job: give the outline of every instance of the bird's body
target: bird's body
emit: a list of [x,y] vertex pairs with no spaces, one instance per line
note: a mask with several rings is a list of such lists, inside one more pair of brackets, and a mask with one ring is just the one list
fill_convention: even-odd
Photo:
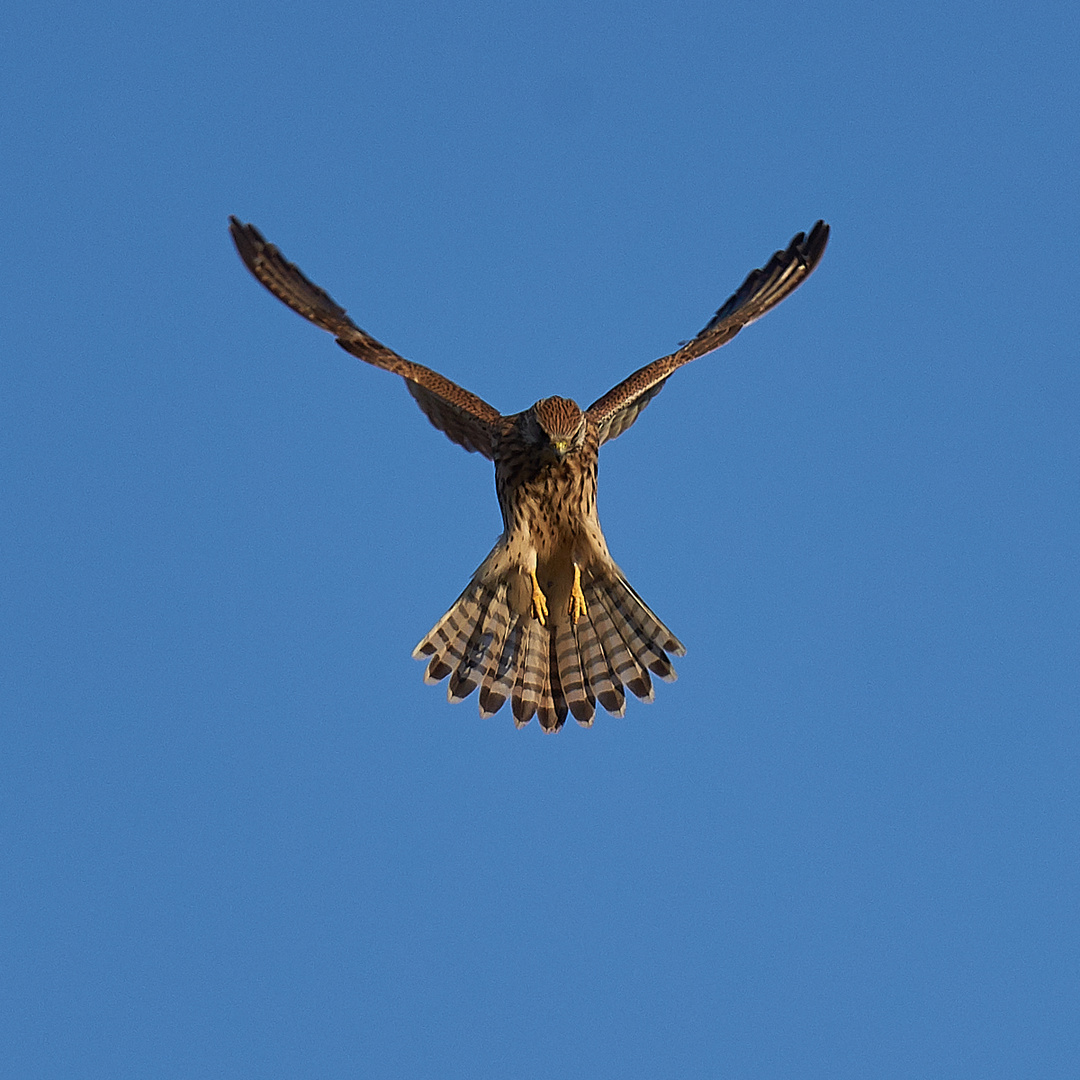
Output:
[[453,441],[493,460],[504,530],[458,600],[415,648],[414,655],[428,660],[426,682],[449,678],[448,698],[457,702],[478,689],[481,714],[491,715],[510,699],[516,724],[523,725],[536,713],[544,730],[559,730],[569,712],[582,724],[591,724],[597,702],[617,716],[625,710],[624,686],[644,701],[653,699],[651,673],[667,681],[676,678],[668,654],[683,655],[683,646],[630,587],[608,551],[595,508],[599,446],[625,431],[677,367],[720,346],[794,290],[821,260],[829,228],[819,221],[809,235],[800,234],[762,270],[755,270],[697,337],[676,352],[637,371],[584,411],[567,398],[545,398],[520,414],[506,416],[436,372],[402,358],[362,331],[326,293],[312,283],[252,226],[232,218],[231,232],[242,259],[258,280],[292,309],[335,335],[343,348],[366,361],[402,376],[427,418]]

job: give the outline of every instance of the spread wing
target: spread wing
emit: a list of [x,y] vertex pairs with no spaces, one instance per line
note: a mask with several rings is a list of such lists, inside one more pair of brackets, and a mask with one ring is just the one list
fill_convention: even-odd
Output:
[[281,301],[309,321],[335,335],[339,346],[363,361],[403,377],[410,392],[432,424],[465,449],[479,452],[490,459],[494,457],[494,440],[502,425],[502,415],[486,402],[431,369],[405,359],[360,329],[328,294],[308,279],[297,266],[287,261],[273,244],[268,243],[255,227],[230,217],[230,231],[240,257],[256,279]]
[[764,268],[755,269],[697,336],[674,353],[659,359],[638,370],[591,405],[587,411],[589,419],[599,427],[601,444],[616,437],[630,427],[647,404],[659,393],[668,377],[679,367],[724,345],[744,327],[762,316],[796,289],[812,272],[823,255],[829,237],[829,226],[819,219],[807,235],[801,232],[792,239],[786,250],[776,252]]

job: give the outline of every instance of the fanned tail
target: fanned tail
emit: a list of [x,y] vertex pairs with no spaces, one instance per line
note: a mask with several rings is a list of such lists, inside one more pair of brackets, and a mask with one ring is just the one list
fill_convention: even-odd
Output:
[[686,650],[630,586],[616,568],[582,573],[582,587],[588,611],[574,624],[564,612],[554,612],[545,627],[530,615],[518,615],[509,604],[507,579],[488,581],[474,579],[413,652],[415,657],[429,660],[424,682],[435,683],[449,676],[448,700],[458,703],[477,689],[481,716],[493,716],[509,699],[516,726],[524,726],[536,715],[544,731],[559,731],[570,713],[584,727],[592,724],[597,702],[612,715],[625,715],[625,688],[646,703],[654,698],[651,674],[669,682],[677,678],[668,654],[682,656]]

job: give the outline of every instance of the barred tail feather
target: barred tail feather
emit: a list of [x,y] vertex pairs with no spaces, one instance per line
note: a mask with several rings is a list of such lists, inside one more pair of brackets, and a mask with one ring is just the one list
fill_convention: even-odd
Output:
[[537,716],[541,727],[545,732],[552,733],[559,730],[563,726],[567,713],[567,703],[560,684],[556,658],[552,654],[555,647],[556,636],[550,632],[544,634],[549,655],[543,686],[537,709]]
[[425,677],[425,683],[435,684],[456,670],[466,657],[469,643],[482,620],[487,598],[487,588],[481,583],[473,581],[455,603],[429,633],[415,648],[413,654],[415,658],[431,657]]
[[606,656],[591,618],[583,618],[577,627],[581,662],[586,686],[609,714],[621,717],[625,714],[625,695],[622,683],[615,674]]
[[518,619],[506,633],[502,642],[497,646],[493,646],[485,672],[479,697],[479,707],[481,716],[486,719],[499,711],[511,693],[515,681],[520,650],[523,636],[524,623]]
[[636,608],[642,629],[653,639],[658,649],[680,657],[685,655],[686,651],[685,647],[661,621],[641,598],[620,573],[617,578],[618,587],[631,599]]
[[490,655],[496,647],[494,643],[500,627],[505,627],[509,619],[509,610],[505,597],[505,588],[481,597],[481,604],[486,600],[486,608],[476,620],[473,631],[466,645],[463,657],[456,671],[451,674],[448,686],[448,700],[452,703],[460,702],[470,695],[481,682]]
[[624,716],[626,712],[626,696],[619,678],[612,670],[596,632],[592,619],[587,618],[578,623],[578,644],[581,651],[581,664],[585,677],[585,682],[596,696],[596,700],[613,716]]
[[616,680],[624,684],[641,700],[651,702],[654,696],[647,667],[640,663],[621,630],[622,618],[618,616],[617,609],[608,599],[606,592],[599,583],[593,582],[584,591],[590,617]]
[[553,633],[552,637],[555,660],[551,666],[553,670],[557,669],[559,682],[568,708],[582,727],[591,725],[595,712],[595,695],[583,666],[579,649],[579,632],[590,625],[586,619],[582,619],[577,626],[567,620]]
[[564,615],[550,619],[547,626],[510,609],[507,579],[492,581],[474,579],[413,652],[415,657],[429,660],[424,682],[435,683],[449,676],[448,699],[458,703],[477,689],[481,717],[493,716],[509,699],[516,726],[522,727],[536,714],[544,731],[558,731],[571,713],[582,727],[593,724],[597,703],[614,716],[625,715],[625,687],[646,703],[654,698],[651,674],[670,682],[677,677],[667,654],[682,655],[686,650],[615,569],[582,575],[587,611],[575,625]]
[[660,642],[667,640],[675,641],[624,581],[619,579],[616,585],[607,589],[605,601],[609,611],[616,620],[620,634],[639,662],[665,681],[675,681],[676,674]]
[[519,656],[517,673],[512,693],[512,710],[516,726],[521,727],[528,723],[537,710],[545,690],[549,632],[537,622],[532,621],[523,629],[521,651]]

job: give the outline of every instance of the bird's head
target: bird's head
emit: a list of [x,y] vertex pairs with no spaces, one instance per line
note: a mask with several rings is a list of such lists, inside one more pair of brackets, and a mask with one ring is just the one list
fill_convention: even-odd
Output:
[[583,445],[586,429],[585,415],[574,401],[559,397],[550,397],[539,401],[529,410],[528,417],[535,441],[559,461]]

